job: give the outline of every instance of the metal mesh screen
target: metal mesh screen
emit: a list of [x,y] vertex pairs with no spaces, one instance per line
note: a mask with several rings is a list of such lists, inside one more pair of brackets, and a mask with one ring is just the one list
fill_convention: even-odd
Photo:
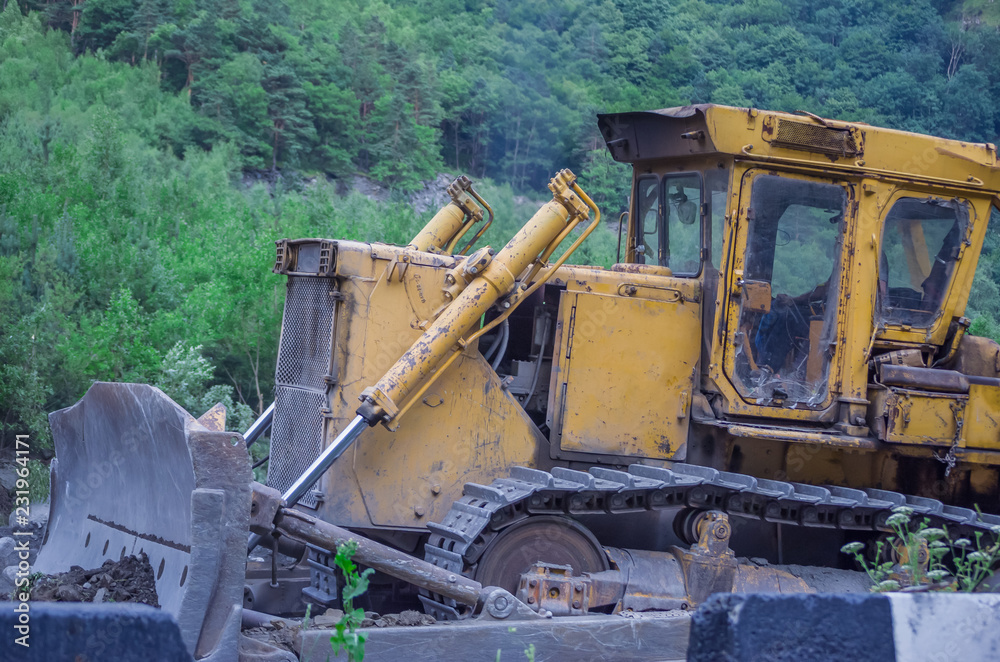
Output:
[[841,155],[854,155],[859,153],[854,137],[850,131],[791,121],[779,120],[774,143],[817,152]]
[[306,277],[290,277],[287,288],[283,322],[276,373],[276,384],[297,386],[324,391],[326,387],[323,379],[329,369],[331,345],[331,334],[335,303],[335,287],[333,279]]
[[[275,411],[272,427],[267,485],[284,492],[322,451],[323,420],[321,409],[327,406],[325,377],[329,369],[335,308],[335,281],[327,278],[305,277],[289,277],[276,372]],[[298,503],[313,508],[317,506],[317,500],[307,493]]]
[[[267,484],[283,493],[315,459],[322,450],[322,417],[319,409],[325,405],[325,394],[289,387],[277,386],[275,411],[271,432],[270,460],[268,466]],[[308,493],[300,499],[299,503],[315,509],[317,501]]]

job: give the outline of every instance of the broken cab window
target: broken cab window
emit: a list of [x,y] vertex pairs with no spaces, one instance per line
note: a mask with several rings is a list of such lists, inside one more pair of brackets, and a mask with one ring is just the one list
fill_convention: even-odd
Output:
[[967,205],[961,201],[936,198],[905,197],[896,201],[885,218],[879,262],[876,316],[878,323],[924,327],[930,326],[938,315],[950,282],[966,232],[969,214]]
[[743,278],[740,284],[740,313],[735,358],[736,386],[743,396],[762,404],[785,406],[820,406],[827,396],[827,379],[835,334],[838,277],[847,195],[845,186],[765,174],[754,179],[751,191]]

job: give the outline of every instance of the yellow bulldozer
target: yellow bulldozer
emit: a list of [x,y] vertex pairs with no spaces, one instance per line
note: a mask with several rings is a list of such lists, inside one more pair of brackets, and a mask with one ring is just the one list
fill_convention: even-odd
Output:
[[[613,159],[633,167],[627,224],[621,222],[619,263],[609,268],[570,265],[571,252],[602,222],[599,210],[568,170],[550,182],[552,198],[503,248],[479,247],[493,212],[469,180],[460,177],[448,190],[451,200],[407,246],[326,239],[278,240],[274,272],[288,278],[272,409],[244,436],[215,429],[209,417],[196,422],[149,387],[97,384],[79,405],[52,415],[57,447],[52,525],[39,561],[48,571],[66,563],[67,549],[89,550],[95,560],[144,548],[161,582],[177,592],[210,539],[226,559],[219,531],[257,531],[250,544],[287,549],[306,542],[311,574],[303,595],[320,606],[338,604],[338,577],[331,554],[337,540],[360,539],[359,561],[410,584],[427,612],[446,620],[487,612],[497,619],[511,613],[585,614],[597,611],[693,608],[711,592],[758,586],[798,588],[794,577],[777,571],[763,576],[735,560],[736,553],[784,564],[842,565],[841,543],[883,536],[893,509],[903,506],[958,535],[996,535],[1000,457],[1000,345],[968,334],[965,307],[988,224],[1000,207],[1000,169],[995,148],[794,113],[700,105],[598,116],[599,128]],[[267,485],[250,488],[247,467],[219,489],[220,453],[246,464],[244,445],[271,426]],[[121,503],[121,494],[158,484],[176,455],[162,447],[173,433],[183,476],[151,506]],[[241,587],[198,598],[200,618],[220,607],[231,622]],[[115,507],[73,493],[95,474],[93,491],[116,490]],[[204,655],[222,645],[193,624],[189,639]],[[215,577],[228,561],[201,562],[200,577]],[[154,463],[146,474],[132,470],[140,462]],[[191,590],[174,601],[196,604]]]

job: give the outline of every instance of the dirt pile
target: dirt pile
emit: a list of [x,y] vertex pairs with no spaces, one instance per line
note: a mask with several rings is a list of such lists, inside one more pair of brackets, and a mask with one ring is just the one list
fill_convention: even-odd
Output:
[[146,555],[141,553],[137,556],[128,556],[117,562],[108,559],[99,569],[85,570],[79,566],[72,566],[68,572],[44,576],[36,580],[32,585],[31,598],[34,601],[143,603],[155,607],[159,607],[153,570]]
[[[410,627],[436,624],[436,619],[432,616],[413,610],[406,610],[398,614],[390,614],[380,615],[376,612],[366,611],[360,626],[361,628],[378,627]],[[310,619],[310,627],[317,629],[331,628],[336,626],[343,616],[343,611],[339,609],[327,609],[324,613]]]

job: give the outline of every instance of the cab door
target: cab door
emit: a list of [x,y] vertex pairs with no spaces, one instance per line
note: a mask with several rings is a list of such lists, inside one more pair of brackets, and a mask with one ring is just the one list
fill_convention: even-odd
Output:
[[739,214],[732,246],[732,268],[724,285],[725,337],[724,374],[735,395],[729,399],[729,412],[755,416],[816,420],[835,402],[838,388],[838,329],[841,325],[843,284],[846,280],[844,257],[854,199],[853,187],[847,182],[753,169],[743,174],[739,196]]
[[569,281],[560,302],[547,423],[550,428],[551,451],[553,458],[573,460],[596,454],[614,457],[683,460],[686,456],[691,403],[698,372],[701,345],[704,200],[702,175],[699,171],[640,175],[636,184],[629,246],[632,262]]

